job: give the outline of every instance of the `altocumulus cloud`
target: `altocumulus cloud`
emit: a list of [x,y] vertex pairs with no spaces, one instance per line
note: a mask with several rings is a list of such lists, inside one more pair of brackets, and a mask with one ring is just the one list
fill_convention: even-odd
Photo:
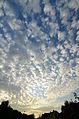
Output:
[[[31,112],[41,112],[50,110],[56,108],[60,105],[56,103],[56,99],[65,96],[75,90],[79,87],[79,1],[77,0],[59,0],[33,0],[0,0],[0,101],[5,100],[10,100],[11,105],[16,108],[22,111]],[[50,108],[51,104],[53,106]]]

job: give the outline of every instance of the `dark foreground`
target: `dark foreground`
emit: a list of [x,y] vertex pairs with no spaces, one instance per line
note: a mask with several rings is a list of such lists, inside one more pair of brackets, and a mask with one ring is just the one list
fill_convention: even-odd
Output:
[[[49,113],[42,114],[42,116],[36,119],[79,119],[79,96],[78,98],[75,92],[75,101],[73,102],[74,101],[68,102],[67,100],[63,106],[61,106],[61,113],[56,112],[58,111],[53,111]],[[31,115],[23,114],[20,112],[16,110],[13,110],[9,105],[9,101],[5,101],[1,103],[0,108],[0,119],[35,119],[34,114]]]

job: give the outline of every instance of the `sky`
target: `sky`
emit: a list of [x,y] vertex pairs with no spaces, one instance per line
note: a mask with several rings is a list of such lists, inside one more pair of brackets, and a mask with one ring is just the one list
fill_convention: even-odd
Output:
[[30,113],[40,114],[46,112],[52,111],[53,109],[60,110],[61,103],[63,105],[64,100],[68,99],[73,98],[73,92],[75,91],[79,92],[79,0],[0,0],[0,103],[4,100],[9,100],[10,104],[13,108],[29,114]]

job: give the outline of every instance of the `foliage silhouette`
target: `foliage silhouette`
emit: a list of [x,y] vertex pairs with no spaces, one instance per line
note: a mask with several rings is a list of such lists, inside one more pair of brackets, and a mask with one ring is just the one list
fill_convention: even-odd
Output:
[[71,100],[70,102],[66,101],[65,102],[63,106],[61,106],[61,113],[59,113],[56,111],[55,111],[48,113],[42,114],[42,116],[37,119],[79,119],[79,98],[76,93],[74,93],[75,101]]
[[[65,101],[65,102],[63,106],[61,108],[61,113],[58,112],[53,110],[52,112],[48,113],[41,114],[43,115],[37,118],[38,119],[79,119],[79,98],[76,93],[74,93],[75,101],[69,101],[71,102]],[[0,119],[35,119],[34,114],[29,115],[25,114],[23,114],[20,112],[11,108],[9,104],[9,101],[3,101],[0,106]]]
[[9,105],[9,101],[5,101],[1,103],[0,108],[0,119],[2,118],[3,119],[34,119],[34,114],[29,115],[23,114],[20,112],[16,110],[13,110]]

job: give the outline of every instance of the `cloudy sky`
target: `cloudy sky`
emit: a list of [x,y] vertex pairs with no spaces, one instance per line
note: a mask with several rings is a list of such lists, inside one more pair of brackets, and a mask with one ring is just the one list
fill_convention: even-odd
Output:
[[53,111],[51,110],[56,109],[58,110],[65,99],[71,98],[73,94],[71,93],[77,90],[78,92],[79,84],[79,0],[0,0],[0,102],[4,100],[9,100],[12,107],[19,110],[23,112],[24,111],[27,113],[40,113],[48,111]]

